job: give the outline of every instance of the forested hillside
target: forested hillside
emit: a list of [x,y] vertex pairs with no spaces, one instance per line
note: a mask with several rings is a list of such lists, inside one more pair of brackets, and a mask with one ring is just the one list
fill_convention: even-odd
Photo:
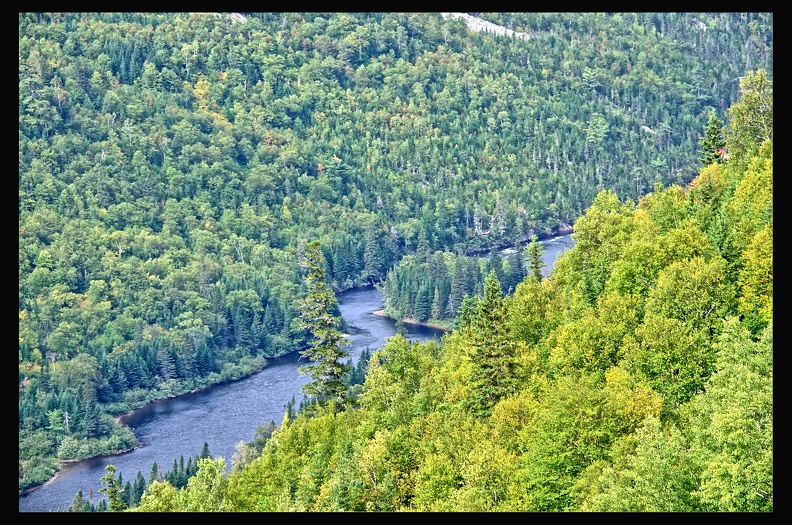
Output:
[[494,270],[487,275],[483,292],[442,342],[411,343],[397,334],[372,356],[356,406],[339,411],[334,403],[313,406],[285,419],[266,442],[259,457],[237,464],[227,477],[224,458],[203,458],[194,477],[179,491],[167,482],[152,480],[136,509],[143,511],[541,511],[762,512],[773,511],[773,203],[772,87],[762,71],[742,79],[743,99],[730,108],[731,127],[726,129],[726,149],[743,153],[711,162],[687,187],[658,185],[636,202],[604,189],[575,225],[576,246],[561,256],[549,278],[526,277],[511,295],[504,296]]
[[[300,349],[310,338],[297,319],[306,284],[299,262],[309,242],[319,239],[333,290],[380,281],[404,255],[446,252],[446,259],[550,233],[575,222],[604,190],[622,202],[647,196],[657,185],[688,184],[702,168],[700,141],[708,123],[727,121],[727,110],[740,98],[740,78],[760,69],[772,80],[772,13],[477,14],[531,37],[521,38],[469,31],[464,21],[430,13],[271,13],[238,15],[186,13],[19,13],[19,490],[52,477],[58,460],[83,458],[132,447],[135,437],[111,417],[156,399],[248,374],[265,366],[266,358]],[[585,297],[591,302],[604,288],[608,265],[598,259],[583,265]],[[739,230],[727,270],[734,273],[752,231]],[[747,159],[750,141],[728,148],[732,157]],[[726,214],[705,219],[726,236]],[[459,305],[452,304],[447,318],[457,318]],[[521,281],[513,274],[504,291]]]

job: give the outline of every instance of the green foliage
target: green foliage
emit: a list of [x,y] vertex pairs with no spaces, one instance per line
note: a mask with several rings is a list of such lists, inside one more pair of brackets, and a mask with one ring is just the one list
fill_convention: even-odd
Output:
[[[772,13],[483,13],[479,16],[529,36],[470,32],[463,21],[433,13],[262,13],[243,16],[178,13],[19,13],[19,365],[20,491],[52,475],[55,458],[87,457],[128,447],[134,438],[107,417],[155,399],[254,372],[269,358],[311,344],[301,303],[312,290],[298,269],[306,239],[320,239],[312,312],[326,312],[321,324],[331,397],[347,393],[331,290],[381,280],[389,314],[457,324],[441,348],[393,342],[388,358],[368,372],[367,406],[288,417],[252,460],[223,483],[220,464],[202,464],[206,475],[190,487],[152,479],[139,507],[154,512],[190,509],[259,511],[324,510],[772,510],[772,368],[743,369],[719,360],[736,346],[715,341],[722,332],[749,349],[772,322]],[[491,260],[484,272],[475,258],[451,255],[522,243],[574,222],[576,247],[562,257],[550,277],[525,281],[521,262]],[[729,156],[699,170],[704,154],[723,139]],[[515,297],[500,305],[485,280],[493,271],[501,288]],[[722,320],[740,314],[745,334]],[[772,356],[772,342],[763,338],[759,354]],[[677,428],[696,452],[686,455]],[[495,368],[487,352],[507,357]],[[742,388],[722,389],[726,376]],[[475,399],[479,418],[465,413]]]
[[620,203],[617,195],[611,191],[601,191],[585,215],[576,222],[574,236],[576,250],[568,256],[568,263],[583,276],[582,291],[589,304],[595,304],[598,296],[604,291],[606,281],[634,227],[633,215],[634,211],[632,202]]
[[500,285],[495,271],[491,269],[484,282],[484,297],[477,302],[469,327],[462,333],[469,333],[472,344],[470,359],[472,363],[472,391],[475,396],[471,401],[472,412],[481,417],[489,416],[492,408],[498,400],[514,392],[516,381],[515,345],[508,335],[506,317],[508,302],[503,299]]
[[525,246],[525,256],[529,270],[529,274],[537,281],[541,281],[543,277],[543,268],[547,265],[543,262],[542,257],[544,251],[538,244],[536,236],[533,236],[530,243]]
[[574,488],[581,498],[579,511],[594,512],[694,512],[700,508],[695,493],[696,481],[685,439],[673,424],[668,431],[664,431],[658,418],[649,416],[635,433],[625,436],[615,443],[612,464],[605,462],[596,463],[587,468]]
[[752,340],[748,330],[740,326],[736,317],[727,318],[716,345],[718,358],[712,375],[704,392],[690,403],[686,411],[688,423],[686,433],[690,436],[691,448],[700,481],[696,495],[701,498],[703,510],[726,512],[740,511],[753,512],[765,512],[773,510],[773,400],[772,377],[773,345],[772,324],[766,326],[758,340]]
[[740,162],[745,162],[764,142],[773,140],[773,114],[772,81],[765,69],[758,69],[754,71],[749,71],[739,80],[740,96],[739,101],[729,107],[728,116],[731,124],[726,139],[729,152]]
[[132,510],[136,512],[179,512],[181,508],[178,502],[179,496],[179,491],[166,481],[153,481],[147,488],[141,499],[140,505]]
[[69,512],[90,512],[95,510],[94,507],[88,499],[84,497],[82,493],[82,489],[80,489],[75,497],[72,501],[69,507]]
[[687,260],[674,263],[659,273],[656,285],[649,295],[646,305],[646,315],[655,314],[679,320],[692,330],[704,329],[710,337],[719,330],[720,319],[734,311],[734,289],[725,279],[726,261],[720,257],[708,261],[701,257],[694,257]]
[[508,311],[509,333],[513,339],[531,344],[536,344],[546,337],[548,333],[562,323],[564,319],[563,297],[559,291],[557,281],[553,280],[545,280],[539,281],[527,279],[519,284],[511,299],[512,306]]
[[586,375],[577,380],[567,376],[558,379],[543,393],[541,401],[545,408],[537,414],[533,421],[523,429],[521,435],[526,451],[520,457],[520,483],[525,488],[532,510],[545,511],[572,510],[573,504],[570,489],[578,475],[593,462],[608,457],[613,440],[623,431],[626,422],[621,407],[610,402],[608,392],[600,387],[600,381],[594,376]]
[[361,397],[362,406],[376,412],[383,412],[387,417],[381,422],[389,427],[393,425],[407,423],[415,416],[425,410],[415,398],[421,388],[423,380],[437,364],[433,343],[411,343],[404,337],[398,334],[388,339],[384,347],[374,353],[370,360]]
[[[243,509],[482,511],[637,511],[772,510],[772,358],[771,320],[759,341],[752,339],[753,319],[732,317],[744,297],[771,299],[767,269],[772,223],[748,218],[765,216],[748,204],[740,214],[734,201],[753,202],[750,195],[768,191],[755,181],[756,192],[731,192],[696,181],[689,190],[658,186],[634,208],[605,193],[576,225],[577,245],[562,257],[547,280],[525,279],[511,298],[503,299],[494,269],[489,270],[481,297],[468,298],[455,330],[444,339],[436,358],[423,354],[423,345],[410,345],[402,338],[394,337],[370,364],[360,409],[342,414],[359,419],[359,434],[316,444],[316,426],[300,418],[287,428],[292,441],[302,427],[301,448],[265,448],[256,471],[259,481],[277,472],[292,478],[299,469],[280,469],[279,464],[305,464],[304,449],[313,441],[315,450],[345,446],[332,470],[322,488],[292,484],[260,491],[247,483],[248,501],[271,502]],[[703,225],[715,224],[712,216],[727,209],[734,214],[724,227],[756,234],[749,250],[720,252]],[[492,388],[504,375],[487,375],[498,354],[514,370],[509,389],[498,395]],[[607,270],[600,276],[602,291],[585,301],[587,266],[594,261]],[[730,173],[739,180],[753,180],[726,160],[723,172],[704,167],[702,175],[717,183],[721,175]],[[704,197],[703,191],[722,192]]]
[[773,296],[772,292],[773,244],[771,224],[767,224],[764,228],[755,235],[750,244],[743,252],[745,263],[739,274],[738,283],[740,289],[738,310],[744,317],[752,332],[757,333],[772,321]]
[[117,512],[122,511],[127,508],[127,504],[123,500],[122,494],[123,488],[121,484],[120,475],[118,480],[115,477],[116,468],[112,465],[107,465],[105,469],[108,473],[101,478],[102,488],[99,489],[99,492],[106,494],[109,501],[109,510],[112,512]]
[[711,345],[703,330],[693,330],[677,319],[670,318],[648,313],[644,318],[642,324],[635,329],[634,337],[625,342],[623,365],[633,371],[656,391],[662,395],[664,400],[663,417],[668,418],[677,412],[681,406],[702,390],[713,369],[714,353],[711,349]]
[[726,140],[722,137],[723,129],[723,122],[718,118],[716,113],[713,112],[710,116],[705,130],[705,134],[700,141],[700,154],[699,159],[703,166],[707,166],[713,163],[724,163]]
[[548,334],[543,343],[549,351],[547,363],[547,372],[551,374],[576,375],[581,372],[604,374],[609,369],[617,364],[622,356],[625,338],[636,330],[637,320],[635,302],[632,298],[625,299],[616,294],[606,292],[600,297],[596,308],[591,308],[584,311],[580,319],[564,323]]
[[340,348],[346,342],[338,328],[341,319],[333,313],[338,301],[326,281],[325,261],[318,241],[313,241],[306,246],[304,257],[304,264],[307,270],[305,278],[307,289],[306,297],[301,302],[301,326],[313,335],[313,339],[308,348],[301,352],[311,363],[300,367],[300,373],[311,375],[311,381],[302,387],[305,393],[322,401],[328,401],[339,410],[345,406],[347,387],[344,380],[350,366],[342,361],[349,355]]
[[226,464],[224,458],[216,458],[206,457],[199,459],[195,475],[190,477],[186,487],[180,492],[179,505],[178,511],[191,512],[222,512],[230,510],[225,500],[228,479],[226,475]]

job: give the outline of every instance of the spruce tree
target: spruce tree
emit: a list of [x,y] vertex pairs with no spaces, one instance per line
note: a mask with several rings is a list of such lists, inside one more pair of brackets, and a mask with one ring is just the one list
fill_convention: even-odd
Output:
[[124,502],[127,508],[131,508],[133,506],[132,502],[133,494],[133,489],[131,481],[126,481],[123,485],[123,489],[121,494]]
[[455,270],[451,280],[450,305],[451,304],[449,317],[453,318],[459,314],[461,304],[467,294],[466,279],[466,268],[463,261],[463,257],[460,253],[456,258]]
[[537,241],[537,236],[533,236],[530,243],[525,247],[525,254],[529,269],[529,275],[533,276],[537,282],[541,281],[543,277],[542,270],[546,265],[542,259],[544,251]]
[[498,400],[514,391],[516,380],[514,345],[507,332],[506,323],[506,303],[502,295],[501,287],[494,270],[490,271],[484,282],[484,296],[477,304],[470,325],[470,332],[474,347],[472,358],[473,364],[472,378],[473,390],[472,409],[474,414],[481,417],[489,416],[493,407]]
[[418,321],[423,322],[427,320],[431,312],[431,306],[432,302],[429,297],[429,287],[425,282],[419,290],[416,296],[413,312],[415,317]]
[[471,325],[472,320],[478,300],[477,298],[465,295],[458,309],[457,318],[456,316],[454,327],[455,330],[461,330]]
[[130,507],[137,507],[139,504],[144,492],[145,492],[146,483],[145,479],[140,471],[138,472],[133,485],[130,497]]
[[149,479],[147,484],[151,484],[155,481],[162,481],[162,476],[159,467],[155,460],[152,465],[150,472]]
[[366,280],[372,283],[379,280],[384,276],[388,266],[388,260],[379,242],[379,238],[378,231],[372,226],[366,231],[365,240],[364,263],[364,276]]
[[350,355],[340,347],[346,342],[338,328],[341,319],[332,312],[337,311],[337,299],[326,281],[325,260],[318,241],[312,241],[306,248],[302,263],[307,270],[305,278],[307,289],[307,296],[301,302],[301,327],[312,333],[313,339],[307,348],[301,354],[311,362],[299,368],[301,373],[310,375],[311,381],[302,387],[303,392],[314,397],[319,401],[329,401],[334,403],[336,411],[344,408],[347,388],[344,379],[348,372],[349,365],[342,361]]
[[72,501],[68,510],[70,512],[90,512],[93,510],[90,502],[83,496],[82,489],[79,489],[77,494]]
[[503,267],[503,260],[499,250],[495,247],[493,247],[490,252],[490,256],[485,267],[485,273],[488,274],[492,271],[494,271],[499,283],[503,283],[505,280],[505,275]]
[[721,153],[721,149],[725,147],[726,143],[722,136],[723,134],[723,124],[713,111],[709,117],[708,124],[706,128],[704,137],[700,141],[700,155],[699,159],[704,167],[714,163],[722,163],[724,159]]
[[99,489],[99,492],[106,494],[109,500],[109,510],[113,512],[123,511],[127,506],[123,499],[121,480],[114,477],[116,470],[115,465],[107,465],[105,468],[107,474],[101,478],[102,488]]

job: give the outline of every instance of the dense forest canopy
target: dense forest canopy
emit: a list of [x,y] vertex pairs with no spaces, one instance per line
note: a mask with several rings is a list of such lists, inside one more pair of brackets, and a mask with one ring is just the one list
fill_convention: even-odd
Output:
[[[742,294],[729,296],[752,334],[758,334],[769,316],[766,274],[772,215],[754,196],[768,194],[765,167],[752,164],[756,140],[772,138],[772,97],[766,97],[772,77],[772,13],[472,13],[530,38],[470,31],[463,20],[434,13],[19,13],[19,490],[41,483],[54,473],[56,460],[88,457],[132,447],[134,436],[111,417],[156,399],[242,376],[265,366],[266,358],[301,349],[311,338],[298,319],[307,284],[299,263],[310,241],[320,240],[330,286],[336,290],[383,280],[405,255],[436,269],[436,283],[404,280],[422,315],[456,319],[463,304],[451,272],[471,253],[551,233],[574,223],[582,259],[558,279],[539,284],[543,300],[580,315],[608,293],[674,293],[676,280],[692,271],[707,282],[725,271]],[[628,201],[647,203],[660,198],[653,222],[640,223],[644,243],[622,253],[633,227],[621,230],[609,207],[602,227],[621,236],[612,241],[596,228],[584,235],[577,222],[603,196],[626,221],[632,214]],[[711,119],[740,124],[724,130],[730,173],[702,164],[700,140]],[[481,268],[477,282],[465,284],[468,297],[484,295],[486,275],[493,269],[503,292],[517,292],[528,269],[519,261],[505,261],[501,267]],[[549,333],[561,314],[538,309],[544,324],[520,327],[533,343]],[[670,221],[680,230],[660,248],[651,238]],[[655,309],[676,320],[654,297],[635,303],[639,314]],[[562,299],[545,289],[564,282],[579,291]],[[682,266],[657,281],[667,255]],[[764,84],[742,89],[752,104],[737,104],[745,78]],[[710,361],[691,381],[697,388],[715,365]],[[689,198],[685,214],[659,213]],[[704,324],[708,338],[720,330],[714,320]],[[764,127],[750,127],[756,110]],[[709,260],[713,248],[724,261]]]
[[745,145],[744,155],[710,163],[687,187],[657,185],[636,203],[604,189],[575,225],[576,246],[562,255],[548,278],[526,277],[511,295],[503,295],[494,269],[485,278],[483,291],[458,318],[456,328],[440,342],[410,342],[398,334],[372,355],[356,406],[338,412],[331,402],[286,416],[260,449],[225,475],[225,458],[205,458],[187,486],[178,490],[166,481],[151,480],[136,511],[520,511],[767,512],[773,510],[772,137],[750,142],[772,126],[772,89],[763,71],[747,74],[741,83],[744,97],[730,108],[726,147]]

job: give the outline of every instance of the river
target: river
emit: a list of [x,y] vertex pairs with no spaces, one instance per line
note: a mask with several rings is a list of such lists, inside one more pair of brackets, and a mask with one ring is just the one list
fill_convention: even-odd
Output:
[[[96,504],[105,496],[99,492],[101,477],[106,474],[105,466],[112,463],[125,482],[134,482],[138,470],[147,479],[154,461],[165,473],[172,468],[174,460],[184,456],[184,461],[199,454],[205,441],[212,457],[224,457],[229,471],[237,442],[253,440],[256,428],[271,421],[280,426],[288,402],[294,399],[297,406],[302,398],[301,387],[309,380],[296,369],[304,363],[297,352],[283,357],[269,359],[265,369],[244,379],[157,402],[123,417],[120,421],[131,428],[143,445],[127,453],[63,464],[57,476],[44,485],[19,497],[19,512],[66,511],[79,490]],[[365,348],[378,349],[397,331],[394,320],[371,313],[383,309],[383,298],[373,286],[349,290],[338,294],[340,310],[349,327],[350,343],[345,346],[354,365]],[[558,255],[574,245],[569,235],[543,240],[545,269],[548,273]],[[410,340],[418,341],[441,338],[443,331],[419,325],[405,324]]]

